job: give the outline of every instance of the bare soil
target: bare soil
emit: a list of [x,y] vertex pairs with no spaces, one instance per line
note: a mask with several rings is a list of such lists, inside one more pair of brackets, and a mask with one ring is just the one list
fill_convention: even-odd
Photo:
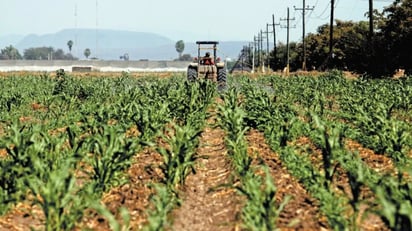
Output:
[[181,193],[182,201],[182,206],[171,213],[174,220],[172,230],[187,231],[197,230],[206,231],[222,231],[239,230],[240,224],[240,214],[242,206],[242,199],[232,186],[233,183],[231,175],[231,165],[226,153],[224,141],[224,132],[220,129],[207,127],[202,135],[200,142],[201,146],[198,150],[198,154],[201,158],[197,159],[196,174],[192,174],[187,177],[184,187]]
[[[182,202],[181,206],[175,209],[170,216],[172,223],[171,230],[242,230],[240,216],[242,207],[245,199],[236,192],[232,187],[238,183],[232,173],[232,169],[224,143],[224,132],[220,129],[207,126],[201,136],[200,147],[197,154],[199,158],[196,164],[196,173],[188,176],[179,193]],[[254,165],[259,165],[258,158],[262,159],[269,168],[277,189],[276,200],[279,204],[285,196],[291,194],[292,198],[281,213],[276,223],[280,230],[331,230],[325,216],[320,213],[318,201],[310,196],[298,180],[291,176],[277,154],[271,150],[265,141],[263,134],[255,130],[251,130],[246,136],[249,143],[249,154],[255,158]],[[152,149],[148,148],[136,155],[134,163],[127,171],[131,182],[120,187],[113,188],[103,196],[101,202],[120,220],[119,207],[126,207],[130,213],[132,230],[139,230],[147,222],[146,211],[150,204],[150,196],[154,193],[149,184],[158,182],[163,178],[159,167],[162,162],[162,157]],[[23,202],[16,205],[6,214],[0,217],[0,230],[10,230],[15,231],[37,229],[44,230],[44,214],[37,206],[33,206],[28,202]],[[347,141],[348,149],[358,152],[365,163],[379,172],[391,172],[394,168],[390,159],[365,148],[353,141]],[[74,230],[112,230],[105,218],[94,211],[90,210]],[[358,219],[362,230],[388,230],[382,221],[375,215],[367,214],[366,219]],[[346,174],[342,174],[334,179],[334,186],[349,197],[351,197]],[[320,167],[321,161],[321,155],[317,154],[314,146],[313,164]],[[297,141],[294,145],[313,145],[309,139],[303,138]],[[371,194],[366,189],[363,195],[366,199],[370,198]],[[6,155],[4,150],[0,150],[0,157]],[[211,125],[215,121],[208,121]],[[363,212],[368,208],[364,207]]]

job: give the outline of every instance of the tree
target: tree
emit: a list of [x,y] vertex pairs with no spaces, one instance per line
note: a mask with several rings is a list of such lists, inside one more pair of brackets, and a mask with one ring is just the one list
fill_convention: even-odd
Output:
[[86,58],[87,60],[89,56],[90,56],[91,52],[92,51],[88,48],[87,48],[84,50],[84,54]]
[[179,57],[179,58],[181,57],[185,47],[184,41],[182,40],[180,40],[176,42],[175,46],[177,53],[178,51]]
[[67,45],[69,49],[69,50],[71,54],[73,43],[73,41],[71,40],[70,39],[67,43]]
[[189,61],[193,60],[192,56],[189,54],[184,54],[179,57],[180,58],[175,59],[175,61]]
[[24,59],[31,60],[49,60],[53,59],[54,49],[51,47],[36,47],[34,48],[29,48],[24,51]]
[[[277,46],[277,50],[276,57],[274,57],[274,50],[271,51],[269,57],[269,63],[272,68],[276,67],[281,68],[286,67],[287,63],[287,58],[286,60],[287,54],[287,45],[282,43],[278,43]],[[300,56],[297,52],[297,48],[298,44],[295,42],[290,42],[289,45],[290,49],[289,60],[290,70],[296,70],[301,66],[301,62],[298,60]],[[256,56],[255,59],[257,58]]]
[[11,45],[7,47],[6,47],[3,49],[1,51],[0,59],[11,60],[22,59],[22,57],[17,49]]
[[[371,50],[367,48],[368,30],[368,23],[364,21],[359,22],[336,20],[336,25],[333,33],[334,44],[332,53],[333,55],[332,59],[329,55],[329,34],[330,28],[328,23],[318,27],[317,34],[309,34],[306,39],[307,43],[307,66],[312,68],[323,69],[327,67],[332,68],[345,69],[361,73],[366,72],[370,63],[370,57]],[[301,52],[303,46],[299,45],[298,48],[298,52]]]
[[35,47],[33,48],[29,48],[24,51],[24,59],[31,60],[71,60],[76,59],[71,54],[67,53],[66,55],[62,49],[58,49],[56,50],[52,47]]
[[380,59],[385,61],[386,70],[390,73],[394,71],[395,69],[400,68],[406,69],[408,74],[412,73],[412,55],[411,57],[412,49],[412,0],[397,0],[383,11],[384,16],[386,16],[383,23],[380,28],[380,33],[378,33],[379,39],[376,50],[386,52],[381,55]]

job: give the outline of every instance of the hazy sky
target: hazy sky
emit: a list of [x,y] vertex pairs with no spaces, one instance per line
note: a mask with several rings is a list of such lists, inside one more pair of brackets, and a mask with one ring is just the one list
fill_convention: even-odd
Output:
[[[186,42],[191,42],[196,40],[243,41],[252,41],[254,36],[261,30],[266,31],[266,23],[272,23],[272,14],[275,14],[275,22],[285,26],[287,21],[280,21],[280,18],[286,18],[288,6],[290,10],[290,17],[296,19],[290,23],[293,27],[290,32],[290,41],[300,41],[302,34],[302,11],[295,11],[293,7],[302,8],[303,0],[257,0],[253,1],[235,0],[212,0],[206,1],[184,0],[36,0],[0,0],[1,11],[0,16],[0,36],[15,34],[42,34],[53,33],[63,29],[72,28],[78,28],[121,29],[134,31],[158,33],[174,40],[182,39]],[[335,0],[335,19],[359,21],[368,19],[364,15],[368,10],[368,0]],[[305,0],[307,5],[315,9],[306,13],[306,32],[315,32],[318,26],[329,23],[330,9],[330,0]],[[277,41],[285,42],[287,29],[277,26],[276,31]],[[391,2],[387,0],[374,0],[374,8],[381,10],[384,6],[388,6]]]

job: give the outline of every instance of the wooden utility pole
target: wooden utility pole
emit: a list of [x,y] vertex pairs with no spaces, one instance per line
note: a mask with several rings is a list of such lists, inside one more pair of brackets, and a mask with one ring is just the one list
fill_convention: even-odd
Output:
[[279,19],[282,21],[287,21],[287,27],[286,25],[287,31],[287,51],[286,64],[287,62],[286,71],[287,76],[289,73],[289,69],[290,55],[290,51],[289,38],[290,22],[292,20],[295,20],[295,18],[292,18],[291,20],[290,16],[289,11],[289,6],[287,9],[287,18],[285,19]]
[[259,65],[260,67],[262,72],[264,72],[264,64],[263,49],[263,38],[264,40],[263,32],[264,31],[260,30],[260,49],[259,58],[260,56]]
[[295,10],[301,10],[302,12],[302,37],[303,55],[302,70],[305,71],[306,71],[306,52],[305,35],[305,11],[308,10],[312,10],[315,8],[313,7],[305,6],[305,0],[303,0],[303,7],[301,8],[296,8],[295,6]]
[[264,32],[266,36],[266,64],[269,68],[269,33],[273,33],[271,32],[269,32],[269,24],[266,24],[266,32]]
[[252,73],[254,73],[254,69],[256,65],[255,64],[255,57],[257,45],[258,38],[257,40],[256,36],[254,36],[253,48],[253,52],[252,67]]
[[253,49],[252,51],[253,47],[253,43],[249,42],[249,60],[251,60],[253,56]]
[[373,31],[373,26],[374,28],[373,23],[374,25],[373,18],[373,0],[369,0],[369,33],[368,37],[369,41],[369,45],[371,45],[374,32]]
[[277,56],[277,52],[276,39],[276,33],[275,26],[280,25],[280,23],[275,24],[275,17],[273,13],[272,16],[272,22],[271,24],[267,24],[267,26],[272,26],[273,30],[271,33],[273,33],[273,37],[274,53],[274,58],[276,61]]
[[329,50],[329,58],[330,62],[333,62],[333,32],[334,26],[333,28],[334,16],[334,0],[331,0],[331,5],[330,22],[330,33]]

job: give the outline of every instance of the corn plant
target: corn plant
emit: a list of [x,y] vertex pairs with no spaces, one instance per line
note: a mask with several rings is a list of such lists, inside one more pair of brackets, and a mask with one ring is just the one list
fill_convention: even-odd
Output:
[[9,204],[18,201],[20,197],[22,197],[21,193],[22,185],[20,179],[33,171],[33,163],[31,153],[33,152],[35,143],[32,127],[21,126],[17,120],[10,125],[7,135],[0,140],[0,149],[6,149],[7,157],[1,160],[0,163],[1,167],[0,184],[2,204],[5,206],[0,211],[0,213],[4,213],[8,207]]
[[167,186],[160,184],[155,184],[151,186],[155,188],[156,194],[153,195],[150,200],[153,207],[147,213],[147,224],[143,228],[144,231],[156,231],[165,230],[165,228],[169,223],[168,219],[168,215],[173,209],[176,205],[180,203],[178,198],[177,198],[175,193],[170,190]]
[[164,177],[166,185],[171,189],[175,189],[179,184],[183,185],[186,177],[189,173],[195,171],[194,166],[196,158],[196,150],[199,144],[199,137],[201,133],[201,130],[196,129],[193,127],[185,126],[181,126],[174,124],[172,129],[168,129],[168,133],[174,135],[166,136],[162,137],[167,144],[168,147],[158,147],[157,149],[159,153],[163,156],[164,162],[161,167]]
[[122,171],[126,169],[131,163],[131,158],[138,149],[136,142],[129,138],[125,138],[125,132],[115,127],[105,125],[97,130],[98,132],[88,139],[88,146],[91,156],[88,160],[93,169],[93,172],[89,173],[94,185],[96,191],[105,191],[114,185],[118,185],[122,183],[124,179],[122,181]]
[[225,104],[218,106],[218,125],[227,132],[225,140],[229,151],[229,155],[230,155],[237,173],[241,176],[245,175],[249,170],[252,162],[252,158],[248,155],[247,150],[247,145],[245,139],[245,133],[249,128],[245,126],[244,120],[246,115],[246,113],[239,107],[237,102],[239,93],[234,88],[230,88],[224,97]]
[[[320,117],[316,115],[312,115],[314,123],[311,136],[316,144],[321,149],[323,166],[325,174],[326,183],[330,182],[332,179],[337,167],[337,163],[336,159],[343,149],[343,132],[340,127],[336,127],[328,126]],[[328,183],[325,187],[329,187]]]
[[153,102],[153,104],[149,106],[150,105],[136,105],[136,110],[131,117],[131,119],[134,123],[140,133],[140,139],[145,142],[150,141],[152,137],[156,136],[157,134],[165,124],[168,119],[168,105],[163,102]]
[[[26,178],[25,183],[34,195],[34,203],[40,206],[45,216],[45,230],[49,231],[60,230],[68,230],[72,229],[82,216],[86,205],[82,199],[76,196],[75,178],[71,169],[72,165],[69,161],[74,161],[69,158],[65,164],[61,164],[50,171],[45,172],[41,177],[34,175],[32,175]],[[45,163],[38,159],[35,164],[35,168],[38,169],[44,168],[45,169],[49,168]]]
[[288,201],[285,197],[285,201],[278,205],[275,201],[276,188],[266,166],[264,168],[265,174],[265,180],[262,180],[262,177],[254,173],[254,169],[251,167],[252,159],[248,154],[247,149],[247,143],[245,137],[245,133],[248,129],[244,122],[246,115],[238,101],[239,94],[236,89],[231,88],[223,95],[225,104],[218,107],[218,125],[227,132],[225,140],[229,155],[234,166],[236,174],[240,177],[241,185],[235,188],[247,198],[246,203],[242,211],[242,216],[243,224],[247,230],[276,230],[275,222],[281,211]]
[[320,209],[327,218],[330,225],[334,230],[347,230],[349,225],[347,219],[343,215],[345,211],[345,199],[339,196],[332,189],[324,187],[327,183],[324,177],[319,171],[315,169],[308,157],[297,153],[297,151],[290,147],[287,147],[280,150],[280,155],[281,159],[285,164],[288,169],[305,187],[311,195],[318,199],[320,203]]
[[242,185],[235,188],[246,196],[247,200],[242,212],[242,219],[247,230],[254,230],[258,231],[262,230],[267,231],[276,230],[276,221],[282,211],[291,198],[290,196],[285,197],[283,201],[279,204],[275,201],[275,195],[277,190],[274,184],[267,167],[264,167],[265,177],[264,181],[261,176],[255,174],[251,171],[247,172],[242,179]]
[[125,231],[130,230],[130,215],[129,211],[125,208],[123,207],[119,208],[120,215],[122,219],[122,221],[118,221],[115,216],[111,213],[109,209],[101,203],[100,202],[96,202],[92,204],[91,203],[91,208],[95,209],[96,211],[107,219],[110,226],[111,230],[116,231]]
[[[172,116],[178,123],[183,124],[188,124],[191,120],[193,125],[196,124],[203,124],[205,117],[200,115],[204,115],[207,109],[211,104],[212,100],[215,95],[216,91],[215,84],[209,81],[200,81],[192,83],[185,82],[178,84],[170,89],[166,93],[166,99],[169,103],[169,109]],[[192,121],[197,120],[197,122]]]
[[377,185],[375,189],[378,203],[382,206],[380,209],[375,212],[379,214],[392,230],[412,230],[412,183],[401,183],[393,179],[388,178],[385,184]]

